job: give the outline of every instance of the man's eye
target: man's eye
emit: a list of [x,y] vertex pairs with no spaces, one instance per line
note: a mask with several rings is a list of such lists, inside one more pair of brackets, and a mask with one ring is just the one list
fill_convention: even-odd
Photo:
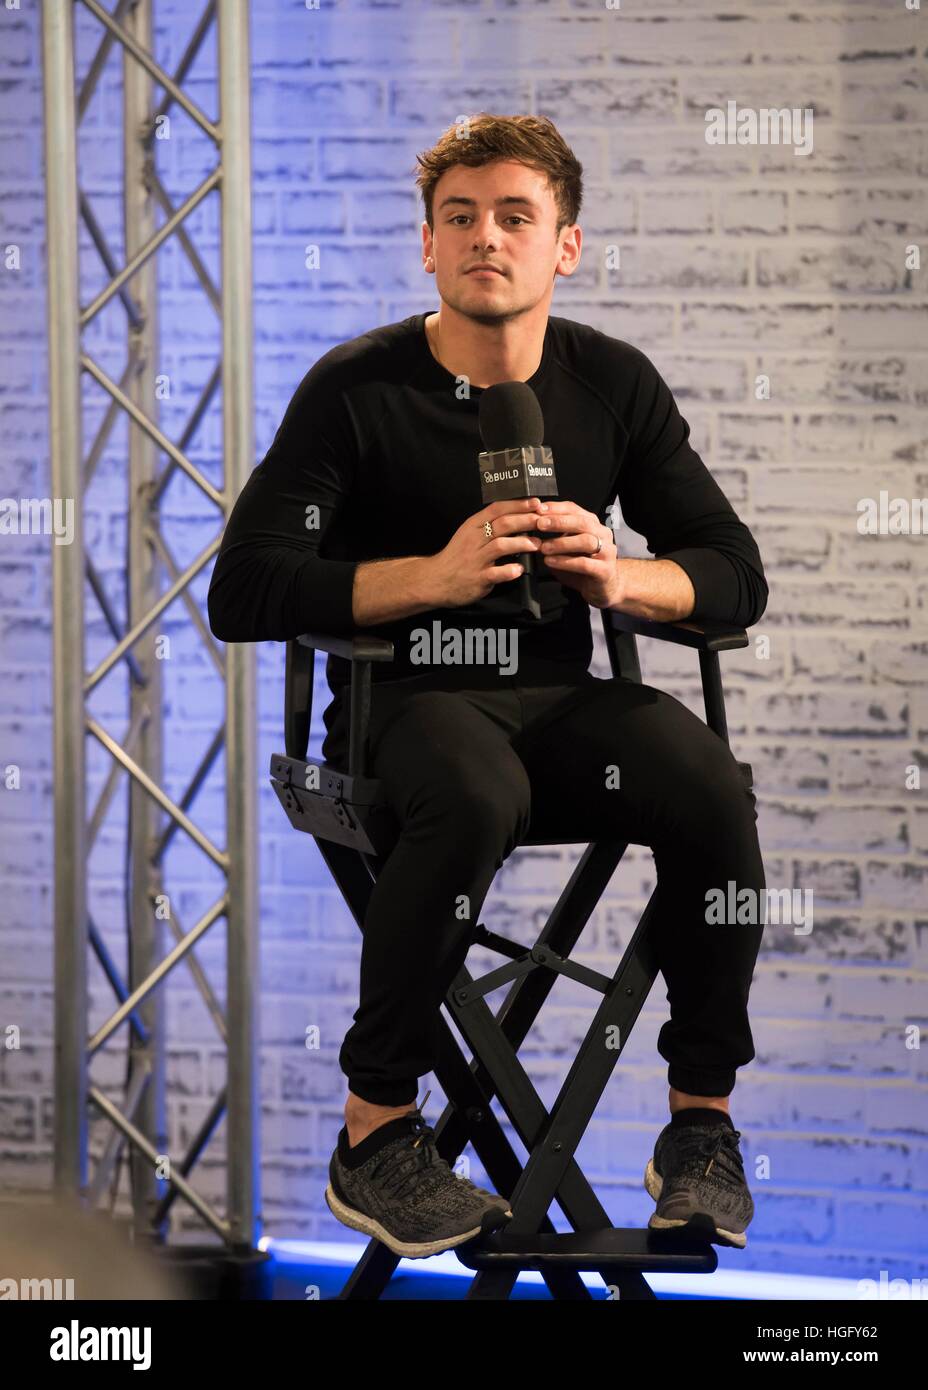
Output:
[[[516,214],[514,214],[509,216],[506,220],[512,220],[514,219],[520,222],[527,222],[528,219]],[[453,216],[450,220],[453,223],[461,219],[467,220],[468,215],[464,214],[458,214]]]

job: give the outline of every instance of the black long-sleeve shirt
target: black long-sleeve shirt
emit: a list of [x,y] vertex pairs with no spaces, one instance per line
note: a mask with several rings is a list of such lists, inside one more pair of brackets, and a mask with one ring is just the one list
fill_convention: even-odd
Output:
[[[359,561],[437,553],[461,524],[483,507],[479,475],[478,386],[463,397],[457,380],[431,354],[421,313],[366,333],[327,352],[309,370],[294,393],[271,447],[244,487],[229,517],[207,595],[212,633],[223,641],[287,640],[307,631],[347,634],[358,630],[352,615],[352,584]],[[697,597],[692,619],[716,619],[747,627],[759,621],[769,593],[755,541],[689,442],[689,428],[659,372],[641,350],[578,322],[549,316],[540,366],[529,381],[543,409],[545,443],[552,448],[559,498],[577,503],[607,523],[606,508],[617,500],[623,522],[644,536],[651,554],[680,564],[691,580]],[[468,608],[440,608],[362,630],[395,642],[395,662],[372,664],[374,682],[421,675],[423,667],[410,663],[411,633],[415,628],[518,626],[518,678],[527,683],[534,672],[589,666],[593,654],[589,607],[576,591],[559,583],[538,559],[545,622],[499,619],[498,594],[517,583],[508,581]],[[350,662],[329,656],[326,675],[336,698],[350,678]]]

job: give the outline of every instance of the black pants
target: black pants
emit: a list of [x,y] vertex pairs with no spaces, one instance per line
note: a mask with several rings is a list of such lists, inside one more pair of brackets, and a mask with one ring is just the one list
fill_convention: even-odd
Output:
[[[736,1069],[755,1057],[746,1005],[765,920],[757,910],[756,925],[707,923],[707,891],[718,888],[734,903],[739,889],[752,888],[761,902],[766,884],[757,835],[755,800],[725,742],[669,693],[622,678],[600,679],[577,669],[567,685],[517,685],[500,675],[484,689],[435,689],[427,676],[373,686],[370,775],[380,779],[402,829],[374,884],[363,932],[359,1005],[338,1057],[352,1093],[372,1103],[393,1106],[416,1100],[419,1077],[433,1070],[439,1007],[464,960],[483,903],[498,869],[526,834],[548,834],[556,844],[568,825],[583,839],[611,838],[652,847],[658,887],[652,931],[671,1012],[656,1041],[672,1087],[692,1095],[727,1096],[734,1089]],[[344,765],[344,719],[340,716],[322,748],[325,759]]]

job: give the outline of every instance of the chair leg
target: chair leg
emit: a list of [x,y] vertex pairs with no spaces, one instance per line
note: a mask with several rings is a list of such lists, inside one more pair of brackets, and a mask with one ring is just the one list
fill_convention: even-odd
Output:
[[[439,1153],[452,1164],[470,1141],[497,1191],[510,1197],[514,1216],[489,1242],[511,1236],[558,1235],[547,1213],[552,1201],[557,1200],[576,1233],[611,1231],[609,1218],[573,1156],[658,972],[648,946],[647,925],[655,904],[653,895],[611,982],[600,983],[604,998],[549,1115],[516,1055],[556,980],[555,962],[566,962],[627,847],[610,841],[588,845],[537,942],[538,963],[514,983],[495,1018],[470,973],[462,966],[444,1002],[475,1058],[468,1063],[444,1016],[439,1016],[435,1074],[449,1102],[435,1128]],[[377,867],[355,852],[330,844],[319,846],[361,929]],[[376,1300],[389,1282],[400,1258],[373,1239],[338,1297]],[[478,1299],[508,1299],[521,1267],[502,1264],[477,1269],[466,1297]],[[539,1268],[555,1299],[589,1300],[592,1296],[576,1268],[536,1260],[521,1266]],[[639,1271],[611,1261],[605,1251],[595,1269],[625,1300],[655,1297]],[[496,1096],[531,1156],[523,1168],[490,1104]],[[607,1027],[616,1029],[620,1046],[610,1050],[601,1045]]]
[[[490,1105],[492,1097],[485,1088],[479,1063],[467,1062],[443,1017],[440,1021],[435,1074],[446,1096],[452,1099],[435,1126],[436,1144],[440,1153],[452,1166],[469,1141],[473,1143],[476,1152],[497,1192],[506,1196],[513,1191],[523,1170],[518,1158]],[[551,1269],[542,1272],[553,1298],[561,1300],[589,1298],[589,1291],[576,1271]],[[508,1298],[504,1280],[493,1285],[497,1290],[488,1297]],[[552,1234],[556,1228],[546,1214],[538,1228]],[[509,1290],[517,1277],[517,1270],[509,1285]]]
[[[610,1228],[609,1218],[572,1156],[587,1126],[658,972],[647,946],[647,928],[655,906],[652,896],[549,1116],[516,1054],[553,983],[553,973],[539,969],[518,979],[496,1019],[463,967],[448,997],[448,1005],[477,1061],[467,1065],[446,1025],[441,1031],[439,1064],[435,1072],[451,1103],[440,1121],[449,1156],[456,1158],[469,1137],[497,1190],[511,1197],[514,1216],[501,1233],[502,1238],[551,1230],[547,1212],[552,1200],[558,1201],[576,1232]],[[508,1267],[479,1270],[468,1297],[508,1298],[519,1271]],[[597,1272],[626,1299],[653,1298],[653,1293],[639,1272],[604,1265]],[[496,1094],[531,1156],[513,1186],[512,1177],[519,1164],[489,1104]],[[551,951],[567,953],[585,923],[565,913],[542,934]],[[552,1271],[573,1276],[552,1281],[541,1267],[554,1297],[591,1297],[576,1271]],[[574,885],[603,868],[590,847],[574,876]],[[617,1028],[620,1046],[611,1053],[601,1046],[606,1028]],[[613,862],[622,853],[612,847]]]
[[337,1296],[341,1300],[353,1300],[374,1301],[379,1299],[394,1273],[400,1258],[385,1245],[376,1239],[371,1239],[348,1279]]
[[[443,1019],[436,1075],[446,1095],[454,1098],[435,1127],[440,1151],[452,1164],[469,1138],[497,1191],[511,1195],[513,1216],[500,1235],[554,1233],[555,1229],[546,1212],[556,1198],[576,1231],[610,1228],[609,1218],[572,1156],[560,1180],[542,1164],[533,1172],[533,1162],[542,1151],[542,1134],[547,1123],[548,1139],[563,1105],[571,1112],[573,1123],[582,1133],[588,1121],[573,1115],[567,1081],[549,1116],[512,1049],[498,1049],[502,1073],[495,1088],[491,1077],[497,1073],[492,1061],[488,1069],[480,1060],[468,1064]],[[503,1300],[509,1298],[520,1271],[512,1266],[478,1270],[466,1296],[470,1299]],[[552,1297],[558,1300],[592,1300],[592,1295],[577,1270],[543,1265],[541,1271]],[[607,1286],[616,1288],[621,1299],[647,1299],[656,1297],[641,1273],[605,1265],[596,1269]],[[532,1155],[523,1170],[504,1132],[489,1105],[495,1090]],[[493,1033],[502,1034],[500,1025],[481,998],[469,1006],[489,1018],[485,1046]],[[626,988],[635,944],[631,944],[616,976],[618,993]],[[602,1037],[601,1009],[588,1033],[586,1043]],[[468,1046],[482,1047],[471,1026]],[[632,1030],[626,1012],[622,1038]],[[582,1076],[584,1069],[579,1055],[574,1067]],[[593,1109],[603,1088],[597,1089]]]

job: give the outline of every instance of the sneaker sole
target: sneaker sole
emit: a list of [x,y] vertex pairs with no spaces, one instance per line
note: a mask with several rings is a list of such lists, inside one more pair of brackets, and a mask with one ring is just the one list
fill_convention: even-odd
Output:
[[[722,1243],[743,1249],[747,1242],[746,1233],[729,1231],[716,1225],[707,1213],[698,1213],[686,1220],[664,1218],[653,1212],[649,1220],[649,1228],[657,1230],[685,1229],[696,1238],[706,1238],[707,1229],[715,1232],[715,1236],[707,1236],[714,1243]],[[663,1185],[663,1181],[653,1165],[653,1160],[649,1158],[644,1177],[644,1185],[649,1195],[656,1201],[660,1198]]]
[[362,1212],[348,1206],[339,1199],[329,1182],[326,1188],[325,1199],[334,1216],[343,1224],[376,1239],[385,1245],[396,1255],[412,1259],[423,1258],[448,1250],[496,1229],[511,1217],[511,1209],[491,1208],[484,1214],[481,1224],[468,1231],[439,1240],[427,1242],[402,1242],[384,1228],[378,1221]]

